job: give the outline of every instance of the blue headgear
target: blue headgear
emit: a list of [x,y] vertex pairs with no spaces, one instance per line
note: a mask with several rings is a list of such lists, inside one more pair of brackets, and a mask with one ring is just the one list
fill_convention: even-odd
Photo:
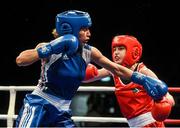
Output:
[[83,27],[87,27],[89,28],[92,24],[91,20],[90,15],[86,12],[75,10],[70,10],[57,14],[56,19],[56,29],[57,33],[61,36],[65,34],[72,34],[78,38],[78,34],[81,28]]

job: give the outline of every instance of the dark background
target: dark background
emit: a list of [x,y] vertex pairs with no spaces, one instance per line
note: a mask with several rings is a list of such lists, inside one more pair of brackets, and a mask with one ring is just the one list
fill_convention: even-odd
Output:
[[180,70],[179,61],[180,54],[178,45],[179,41],[179,29],[178,9],[175,3],[161,2],[163,3],[154,3],[150,0],[146,0],[132,1],[128,0],[124,1],[113,0],[107,1],[85,0],[40,0],[36,1],[31,0],[27,1],[23,1],[19,2],[15,1],[1,3],[1,54],[1,78],[0,83],[9,85],[10,84],[32,84],[36,83],[39,73],[39,62],[29,67],[17,67],[15,63],[16,58],[20,52],[26,49],[34,48],[38,42],[48,41],[52,39],[51,31],[55,26],[55,17],[57,13],[71,9],[76,9],[90,12],[93,24],[91,28],[92,36],[91,40],[89,44],[98,48],[106,56],[111,59],[111,43],[112,37],[118,34],[130,34],[136,36],[143,46],[143,54],[142,61],[158,75],[162,79],[167,82],[169,86],[177,86],[180,82],[178,74]]
[[179,10],[177,4],[172,1],[168,2],[153,2],[150,0],[144,0],[132,1],[128,0],[124,1],[118,0],[106,0],[108,1],[96,0],[30,0],[26,1],[8,1],[1,3],[1,39],[0,48],[1,60],[0,64],[1,70],[0,85],[6,85],[4,86],[15,85],[17,86],[22,85],[36,85],[39,78],[40,70],[40,62],[37,62],[30,66],[26,67],[18,67],[15,62],[15,59],[22,50],[34,48],[39,42],[49,41],[53,39],[51,32],[55,25],[55,18],[56,14],[69,9],[75,9],[89,12],[91,16],[93,24],[91,28],[92,36],[91,40],[89,44],[96,47],[106,56],[111,59],[111,43],[112,37],[118,34],[129,34],[137,37],[143,46],[143,56],[141,59],[145,64],[157,74],[159,78],[165,81],[169,87],[178,87],[180,84],[179,74],[180,70],[180,64],[179,57],[180,59],[179,48]]

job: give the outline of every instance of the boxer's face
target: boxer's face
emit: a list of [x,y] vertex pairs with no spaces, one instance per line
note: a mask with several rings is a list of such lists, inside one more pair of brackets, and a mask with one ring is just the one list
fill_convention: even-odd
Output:
[[82,43],[87,43],[89,41],[91,34],[89,28],[82,28],[79,33],[79,41]]
[[121,64],[126,54],[126,48],[123,46],[117,46],[113,48],[113,59],[115,63]]

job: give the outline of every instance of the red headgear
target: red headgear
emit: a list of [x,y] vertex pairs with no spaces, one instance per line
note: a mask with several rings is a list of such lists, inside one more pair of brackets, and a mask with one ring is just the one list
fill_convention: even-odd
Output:
[[114,51],[113,52],[113,48],[116,46],[124,46],[126,49],[126,54],[122,63],[123,66],[130,67],[134,64],[141,58],[142,54],[142,46],[136,38],[132,36],[126,35],[122,35],[118,36],[115,36],[112,41],[112,56]]

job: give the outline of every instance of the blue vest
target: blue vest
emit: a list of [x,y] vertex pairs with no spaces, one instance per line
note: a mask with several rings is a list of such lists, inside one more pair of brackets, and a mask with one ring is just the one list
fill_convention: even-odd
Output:
[[91,46],[86,44],[83,46],[82,47],[82,51],[79,52],[71,56],[67,56],[67,54],[63,53],[57,54],[59,55],[54,54],[50,57],[48,61],[42,61],[41,73],[40,84],[44,86],[48,86],[52,91],[60,97],[66,100],[71,100],[72,98],[73,97],[85,76],[86,67],[89,62],[90,62],[91,50]]

